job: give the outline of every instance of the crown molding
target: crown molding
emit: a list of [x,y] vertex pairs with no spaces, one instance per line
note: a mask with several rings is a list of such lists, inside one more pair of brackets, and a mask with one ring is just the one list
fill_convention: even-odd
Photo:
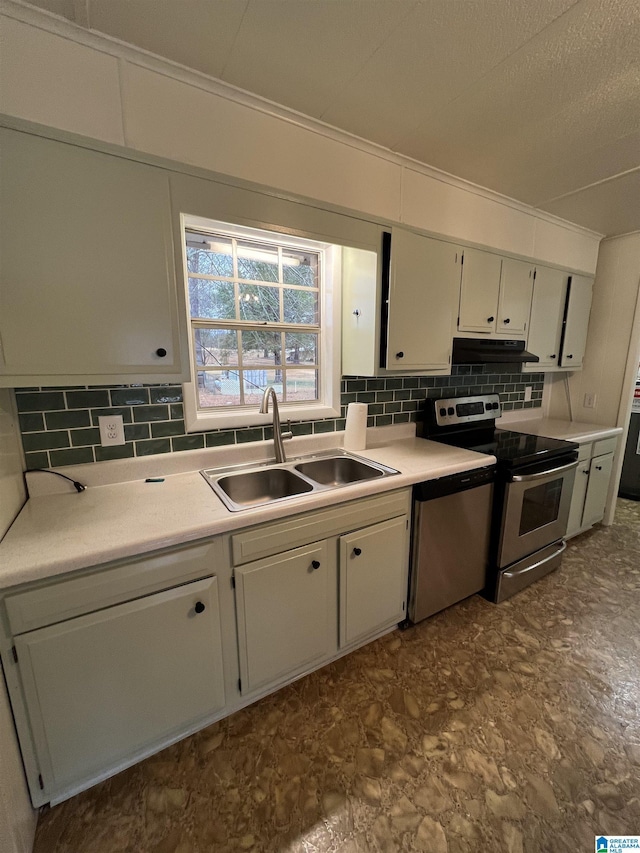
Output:
[[32,6],[20,0],[0,0],[0,14],[76,43],[173,79],[306,130],[398,166],[526,214],[582,235],[601,239],[604,235],[497,192],[471,182],[375,143],[235,86],[105,34],[85,28],[53,13]]

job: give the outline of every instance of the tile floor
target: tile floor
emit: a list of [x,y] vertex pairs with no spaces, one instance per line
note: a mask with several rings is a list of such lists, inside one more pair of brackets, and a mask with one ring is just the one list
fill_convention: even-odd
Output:
[[588,532],[570,543],[561,569],[498,608],[477,596],[403,633],[397,631],[42,815],[35,847],[36,853],[220,853],[283,851],[313,853],[392,851],[544,853],[594,850],[594,834],[640,834],[640,504],[620,500],[614,526]]

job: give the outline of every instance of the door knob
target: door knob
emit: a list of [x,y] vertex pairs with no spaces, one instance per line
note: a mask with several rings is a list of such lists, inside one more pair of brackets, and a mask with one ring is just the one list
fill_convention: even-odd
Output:
[[161,358],[167,357],[166,356],[168,351],[164,348],[158,348],[156,351],[156,355]]
[[203,613],[206,608],[204,603],[200,601],[197,601],[194,607],[195,612],[198,614]]
[[494,320],[495,319],[494,316],[491,316],[487,318],[487,322],[492,323]]
[[397,359],[401,359],[404,358],[404,353],[405,352],[401,351],[395,354]]
[[356,556],[360,556],[362,552],[362,549],[358,547],[354,547],[353,552]]
[[568,354],[567,357],[568,359],[572,359],[573,358],[573,354]]
[[510,322],[510,318],[505,318],[503,321],[504,324],[509,324]]
[[548,357],[551,359],[556,359],[557,357],[557,355],[555,354],[553,354]]
[[316,570],[320,568],[321,564],[318,560],[313,560],[312,563],[312,567],[315,571]]

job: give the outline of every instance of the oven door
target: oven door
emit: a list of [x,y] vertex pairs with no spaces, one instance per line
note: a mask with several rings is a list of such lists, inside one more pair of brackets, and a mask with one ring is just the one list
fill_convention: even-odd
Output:
[[554,468],[530,473],[511,473],[505,487],[503,509],[497,561],[498,567],[502,568],[562,538],[566,532],[577,461],[566,462],[566,456],[564,460],[555,460]]

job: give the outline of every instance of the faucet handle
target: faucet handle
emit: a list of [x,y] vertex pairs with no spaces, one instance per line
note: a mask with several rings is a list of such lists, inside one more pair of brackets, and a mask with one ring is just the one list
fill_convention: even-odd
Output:
[[284,440],[292,439],[293,438],[293,434],[291,430],[291,423],[289,418],[287,421],[287,431],[281,433],[281,438]]

